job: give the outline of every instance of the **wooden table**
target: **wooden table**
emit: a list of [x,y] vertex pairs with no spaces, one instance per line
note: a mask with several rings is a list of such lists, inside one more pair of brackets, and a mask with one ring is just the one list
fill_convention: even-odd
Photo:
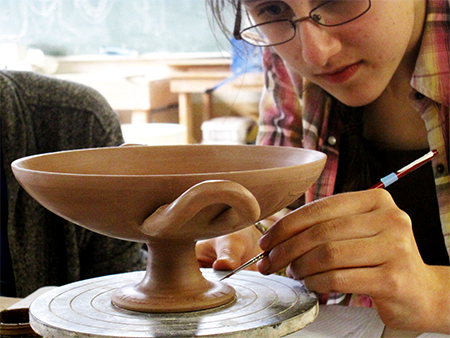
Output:
[[[185,125],[187,129],[187,143],[195,143],[199,141],[198,129],[197,125],[203,121],[210,119],[212,115],[212,93],[208,91],[222,81],[232,75],[230,72],[220,71],[222,72],[206,72],[184,73],[179,73],[174,75],[170,82],[170,92],[178,94],[178,109],[179,123]],[[192,94],[200,94],[202,98],[203,106],[202,116],[194,116],[194,111],[192,101]],[[196,119],[200,121],[196,123]]]
[[[211,89],[231,78],[233,74],[223,71],[185,72],[174,73],[170,82],[170,91],[178,94],[179,123],[186,125],[187,131],[187,143],[193,143],[199,142],[201,138],[199,127],[203,121],[209,120],[213,115],[213,106],[212,97],[213,93]],[[263,84],[263,75],[259,73],[257,74],[243,74],[225,83],[214,91],[223,91],[256,92],[262,92]],[[202,98],[203,110],[199,116],[195,116],[192,100],[192,94],[200,94]]]
[[17,298],[5,297],[0,297],[0,311],[2,311],[10,307],[14,304],[18,302],[21,299]]
[[[163,60],[149,60],[145,63],[136,62],[102,63],[100,61],[96,63],[88,62],[88,68],[79,68],[77,73],[61,73],[53,75],[57,78],[73,81],[87,85],[99,91],[116,111],[131,111],[131,122],[144,123],[151,122],[152,111],[160,108],[169,107],[178,102],[179,107],[178,118],[180,123],[187,126],[187,142],[192,143],[197,143],[201,141],[201,122],[210,118],[213,112],[212,94],[206,91],[233,75],[231,71],[231,57],[217,57],[177,58]],[[193,108],[192,98],[194,94],[201,94],[203,111],[196,114]],[[262,91],[262,81],[257,85],[249,86],[245,84],[245,90]],[[221,90],[231,90],[233,86],[221,88]],[[150,77],[156,73],[163,77]],[[67,72],[72,70],[66,67]]]
[[[170,91],[178,95],[178,109],[179,123],[185,125],[187,130],[187,143],[198,143],[201,139],[201,133],[197,125],[211,117],[212,107],[212,95],[207,90],[212,88],[225,79],[231,76],[231,59],[227,57],[223,58],[213,58],[181,59],[169,60],[167,63],[171,70]],[[192,98],[192,94],[200,94],[202,99],[203,107],[202,116],[194,116],[194,112]]]

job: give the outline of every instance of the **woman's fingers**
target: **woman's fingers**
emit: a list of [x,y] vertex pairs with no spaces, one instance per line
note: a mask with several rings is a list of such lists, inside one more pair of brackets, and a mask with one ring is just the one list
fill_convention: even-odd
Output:
[[[272,273],[299,259],[306,260],[305,264],[313,264],[314,267],[300,267],[301,263],[295,263],[294,270],[303,273],[318,273],[337,268],[362,266],[358,261],[364,261],[365,265],[370,266],[382,263],[383,255],[389,252],[382,247],[403,240],[405,230],[412,235],[410,220],[408,216],[396,207],[388,193],[370,191],[337,195],[327,199],[321,203],[317,202],[297,210],[288,215],[274,225],[260,241],[262,250],[270,251],[270,255],[258,264],[258,269],[263,273]],[[375,254],[370,258],[363,259],[368,250],[373,250]],[[385,231],[389,231],[389,236],[385,236],[382,242],[379,235],[385,235]],[[316,216],[316,221],[313,220],[313,211],[320,212]],[[332,207],[336,207],[336,212],[332,212]]]
[[365,214],[377,209],[385,205],[395,205],[390,195],[385,190],[379,189],[365,191],[341,194],[328,197],[308,204],[290,213],[274,224],[260,240],[260,247],[265,251],[270,251],[273,247],[302,232],[307,229],[319,224],[325,224],[329,228],[319,228],[315,230],[319,232],[326,231],[337,227],[341,228],[340,224],[346,221],[341,219],[349,216]]
[[[369,228],[360,226],[361,216],[351,216],[315,225],[292,237],[275,247],[270,251],[269,258],[259,265],[260,271],[264,273],[272,273],[282,268],[295,260],[299,257],[306,255],[312,260],[316,259],[325,260],[338,259],[336,250],[340,250],[338,243],[348,241],[352,239],[361,239],[373,237],[377,235],[379,231]],[[340,243],[345,247],[346,243]],[[362,242],[363,250],[365,246]],[[350,250],[355,250],[358,248],[354,248]]]
[[[237,268],[241,265],[261,252],[261,250],[257,244],[261,234],[253,225],[231,234],[203,241],[199,241],[196,246],[196,252],[199,263],[202,267],[211,267],[218,270],[233,270]],[[256,270],[256,266],[253,266],[249,269]]]

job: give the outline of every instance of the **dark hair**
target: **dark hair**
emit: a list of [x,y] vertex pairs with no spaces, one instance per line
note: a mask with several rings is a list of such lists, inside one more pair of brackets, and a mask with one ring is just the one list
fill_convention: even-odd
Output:
[[231,36],[232,32],[230,28],[231,27],[227,27],[225,18],[224,13],[229,10],[233,11],[234,15],[236,15],[237,11],[238,4],[240,0],[206,0],[207,7],[209,7],[211,14],[213,19],[220,29],[227,37]]

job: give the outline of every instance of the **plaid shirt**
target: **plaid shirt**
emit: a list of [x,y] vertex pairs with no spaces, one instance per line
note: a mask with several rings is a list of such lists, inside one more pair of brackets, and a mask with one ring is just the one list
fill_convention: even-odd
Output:
[[[319,87],[299,77],[288,73],[283,61],[271,48],[264,50],[263,61],[266,82],[260,105],[260,126],[257,144],[299,147],[322,151],[328,156],[324,171],[314,186],[306,193],[305,198],[307,202],[333,194],[338,163],[341,122],[331,113],[332,97]],[[426,21],[420,49],[411,83],[410,101],[420,114],[426,125],[430,149],[435,149],[440,153],[432,162],[439,205],[441,223],[447,249],[450,257],[450,196],[449,171],[450,59],[449,46],[450,42],[450,0],[428,0]],[[339,294],[332,294],[321,297],[329,303],[341,303],[345,297]],[[352,303],[356,305],[370,305],[370,300],[363,297],[353,297]]]

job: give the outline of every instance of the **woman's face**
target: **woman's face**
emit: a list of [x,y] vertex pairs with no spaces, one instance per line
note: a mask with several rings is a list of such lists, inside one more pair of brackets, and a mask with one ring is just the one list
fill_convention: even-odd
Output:
[[[354,21],[335,27],[323,27],[309,20],[298,23],[296,37],[289,42],[273,47],[284,60],[292,73],[296,73],[321,87],[342,102],[351,106],[362,106],[376,100],[391,83],[393,76],[409,81],[413,70],[422,31],[425,9],[425,0],[372,0],[372,5],[369,11]],[[310,10],[325,1],[307,0],[303,1],[295,0],[244,0],[243,2],[253,17],[267,11],[275,18],[284,11],[290,11],[292,19],[307,16]]]

